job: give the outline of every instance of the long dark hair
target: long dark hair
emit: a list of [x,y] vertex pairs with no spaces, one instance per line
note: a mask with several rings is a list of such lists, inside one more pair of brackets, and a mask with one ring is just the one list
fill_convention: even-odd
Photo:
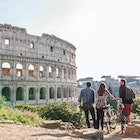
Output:
[[105,83],[102,82],[102,84],[101,82],[97,91],[99,96],[103,96],[103,94],[106,90],[106,86]]

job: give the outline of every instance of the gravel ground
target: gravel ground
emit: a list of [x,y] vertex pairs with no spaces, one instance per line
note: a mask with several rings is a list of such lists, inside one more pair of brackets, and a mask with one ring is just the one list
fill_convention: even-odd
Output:
[[[30,126],[21,125],[11,124],[0,124],[0,140],[85,140],[84,138],[80,138],[76,136],[68,135],[66,130],[57,129],[53,129],[43,128],[39,126],[38,127]],[[110,133],[112,134],[104,135],[104,140],[140,140],[140,136],[135,135],[127,136],[124,134],[120,134],[119,132],[120,128],[119,127],[114,131]]]

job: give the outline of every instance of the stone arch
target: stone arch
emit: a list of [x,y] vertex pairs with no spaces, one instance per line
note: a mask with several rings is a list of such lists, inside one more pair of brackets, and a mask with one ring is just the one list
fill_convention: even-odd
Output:
[[49,66],[49,78],[53,78],[53,74],[54,68],[53,66]]
[[44,77],[45,75],[45,69],[43,65],[42,64],[39,68],[39,77]]
[[72,79],[75,80],[75,76],[76,74],[74,68],[72,71]]
[[5,45],[8,45],[6,46],[10,45],[10,39],[9,38],[5,38]]
[[60,78],[61,76],[61,71],[60,67],[56,67],[56,78]]
[[62,78],[65,79],[66,79],[66,68],[63,68],[62,73]]
[[28,76],[31,77],[35,77],[35,66],[32,64],[31,63],[28,67]]
[[71,69],[68,69],[68,79],[71,79]]
[[54,99],[55,97],[55,92],[54,87],[50,87],[49,90],[49,97],[50,99]]
[[63,96],[65,98],[67,98],[67,87],[64,87]]
[[41,99],[45,99],[46,98],[45,89],[43,86],[41,89],[40,87],[40,94],[39,92],[40,98]]
[[68,93],[69,97],[72,97],[72,91],[70,87],[69,86]]
[[61,98],[61,88],[59,86],[57,89],[57,98]]
[[4,96],[6,100],[7,101],[11,101],[11,95],[10,88],[8,87],[4,87],[2,90],[2,96]]
[[29,90],[29,100],[35,100],[36,96],[35,95],[35,88],[31,87]]
[[12,71],[11,64],[8,62],[3,62],[2,65],[2,76],[11,76],[11,69]]
[[24,91],[22,87],[18,87],[16,90],[16,100],[24,100]]
[[16,76],[21,77],[19,76],[23,76],[23,65],[19,63],[17,63],[16,66]]
[[33,42],[30,43],[30,48],[33,49],[35,48],[35,43]]

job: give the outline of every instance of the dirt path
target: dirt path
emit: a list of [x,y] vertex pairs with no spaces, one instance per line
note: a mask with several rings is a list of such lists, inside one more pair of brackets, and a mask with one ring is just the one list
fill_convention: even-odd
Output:
[[73,137],[68,135],[67,132],[68,131],[57,129],[51,129],[39,127],[27,126],[11,124],[12,125],[8,124],[0,124],[0,140],[82,140],[82,138]]
[[[86,140],[83,138],[79,138],[75,136],[70,136],[68,135],[66,130],[55,129],[51,129],[39,127],[28,126],[12,124],[0,124],[0,140],[53,140]],[[119,128],[115,130],[115,131],[108,135],[105,135],[104,138],[106,140],[140,140],[140,136],[126,136],[123,134],[119,134]]]
[[115,130],[109,134],[108,135],[104,135],[104,140],[140,140],[140,135],[127,135],[123,133],[123,135],[120,130],[121,130],[120,126],[117,126],[116,130]]

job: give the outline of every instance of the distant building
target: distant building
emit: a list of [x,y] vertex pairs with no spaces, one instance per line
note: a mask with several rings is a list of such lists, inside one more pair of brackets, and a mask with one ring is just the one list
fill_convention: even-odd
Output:
[[112,90],[112,94],[117,97],[119,96],[119,79],[115,79],[110,76],[103,76],[100,78],[104,78],[106,83],[107,83],[107,85],[109,88],[110,86]]
[[126,84],[134,89],[134,91],[138,94],[136,95],[140,97],[140,76],[127,76],[121,75],[117,77],[121,79],[122,79],[122,78],[126,80]]
[[136,95],[140,97],[140,76],[119,76],[117,77],[119,78],[115,79],[108,75],[105,75],[101,77],[103,79],[100,81],[95,81],[94,82],[93,77],[91,77],[81,78],[77,80],[78,86],[78,96],[81,90],[82,89],[86,87],[86,82],[89,81],[92,83],[92,88],[96,89],[95,90],[96,92],[99,85],[101,82],[105,82],[107,86],[107,88],[110,88],[112,92],[112,93],[115,97],[119,97],[119,87],[120,87],[119,83],[119,79],[124,78],[122,79],[126,79],[127,83],[126,84],[131,87],[133,88],[133,90],[138,94]]

